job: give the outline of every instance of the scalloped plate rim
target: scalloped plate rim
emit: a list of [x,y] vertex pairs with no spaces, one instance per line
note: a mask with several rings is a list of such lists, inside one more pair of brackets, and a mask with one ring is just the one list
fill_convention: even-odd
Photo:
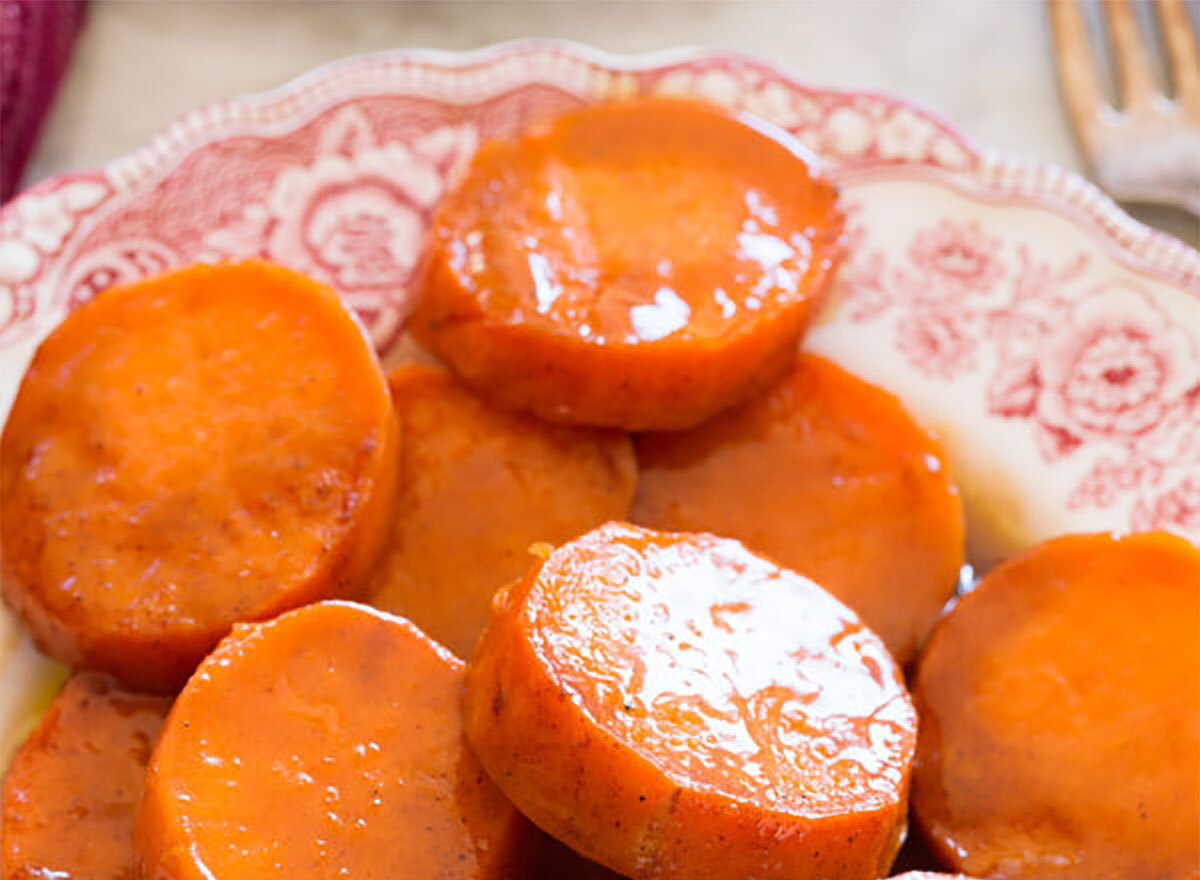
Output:
[[[762,60],[744,53],[700,45],[683,45],[634,54],[615,53],[572,40],[556,38],[519,38],[465,50],[430,48],[400,48],[353,55],[325,63],[272,88],[222,99],[184,113],[157,130],[140,147],[95,167],[57,173],[27,188],[0,207],[0,217],[11,213],[24,197],[59,188],[68,181],[89,179],[101,175],[112,182],[120,178],[122,166],[145,165],[139,173],[125,179],[123,190],[170,172],[196,145],[189,138],[205,133],[215,116],[229,111],[262,110],[293,100],[347,75],[388,64],[423,63],[450,71],[493,64],[512,56],[549,52],[617,71],[643,71],[699,62],[733,62],[773,73],[804,92],[877,100],[910,109],[953,137],[976,165],[963,172],[988,179],[998,177],[1061,178],[1063,188],[1027,194],[1045,208],[1064,214],[1076,222],[1085,218],[1095,225],[1089,232],[1104,236],[1124,260],[1132,260],[1139,269],[1168,276],[1200,296],[1200,252],[1127,214],[1117,202],[1082,175],[1053,163],[984,147],[941,114],[921,102],[886,90],[819,85],[798,74],[789,64]],[[303,114],[283,117],[298,121],[320,112],[324,107],[310,107]],[[1158,248],[1161,252],[1155,256],[1143,251]]]

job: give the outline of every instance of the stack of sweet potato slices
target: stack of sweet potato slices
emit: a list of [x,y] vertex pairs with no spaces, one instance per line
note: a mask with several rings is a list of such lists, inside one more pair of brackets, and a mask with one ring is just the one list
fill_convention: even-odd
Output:
[[14,878],[559,878],[867,880],[891,871],[911,815],[937,860],[955,875],[1004,878],[1187,877],[1200,861],[1200,551],[1166,535],[1063,537],[998,568],[948,611],[963,563],[963,512],[943,449],[895,397],[798,348],[840,259],[841,210],[818,163],[781,133],[707,104],[659,98],[582,108],[484,146],[434,215],[409,332],[443,364],[402,364],[387,375],[336,292],[283,268],[256,262],[190,267],[100,294],[49,334],[26,373],[0,442],[3,595],[45,650],[75,670],[5,773],[0,828],[0,875]]

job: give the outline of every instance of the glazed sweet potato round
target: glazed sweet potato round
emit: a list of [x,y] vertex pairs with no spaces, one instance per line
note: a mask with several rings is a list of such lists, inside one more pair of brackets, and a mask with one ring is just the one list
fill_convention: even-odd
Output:
[[4,777],[0,834],[0,874],[5,880],[127,878],[136,876],[132,842],[133,819],[151,750],[171,703],[170,698],[124,691],[111,677],[98,673],[81,673],[67,681],[35,729],[15,755]]
[[182,691],[154,749],[135,823],[135,844],[143,876],[164,880],[278,880],[350,878],[357,880],[523,880],[535,849],[536,832],[486,778],[463,738],[461,708],[463,664],[406,621],[352,602],[315,603],[261,624],[239,624],[200,667]]
[[637,477],[630,438],[621,432],[550,424],[529,416],[500,410],[469,393],[445,368],[412,363],[391,371],[389,383],[401,430],[399,471],[401,476],[393,509],[390,543],[375,571],[365,599],[378,608],[407,617],[461,657],[468,657],[489,616],[492,593],[521,576],[534,561],[531,545],[563,543],[609,520],[627,517]]
[[436,211],[424,265],[421,296],[409,325],[415,335],[477,391],[501,404],[557,421],[644,430],[690,427],[771,380],[790,362],[807,318],[832,271],[842,226],[834,189],[791,140],[721,109],[693,101],[651,98],[587,107],[558,117],[519,138],[489,142],[479,150],[460,184]]
[[881,642],[850,610],[812,582],[749,552],[735,541],[708,535],[672,535],[612,522],[558,549],[521,581],[496,596],[493,613],[467,672],[465,730],[482,764],[514,803],[541,828],[596,862],[632,878],[836,880],[879,876],[894,859],[904,818],[917,721],[897,667]]
[[322,597],[348,594],[361,586],[382,545],[394,483],[396,427],[384,377],[364,334],[332,290],[285,269],[259,262],[192,267],[105,292],[67,317],[40,346],[23,380],[0,442],[0,502],[4,596],[25,620],[43,649],[70,664],[101,669],[143,689],[176,689],[236,620],[262,619]]
[[732,537],[810,577],[855,610],[881,636],[901,665],[909,662],[954,591],[964,559],[964,525],[962,505],[939,443],[916,422],[893,395],[855,377],[824,358],[802,353],[789,373],[768,391],[690,431],[641,435],[637,440],[639,478],[633,520],[651,528],[712,532]]
[[1108,535],[1071,536],[1049,541],[992,571],[937,627],[919,663],[915,693],[921,724],[913,793],[914,816],[941,860],[969,875],[1017,880],[1139,880],[1196,877],[1200,856],[1200,550],[1181,538],[1152,533],[1119,537]]

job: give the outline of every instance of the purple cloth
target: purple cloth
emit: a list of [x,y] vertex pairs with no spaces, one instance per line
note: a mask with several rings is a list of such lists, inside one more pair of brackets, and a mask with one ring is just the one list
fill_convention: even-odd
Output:
[[57,88],[68,64],[76,38],[84,18],[86,0],[0,0],[0,201],[5,201],[14,193]]

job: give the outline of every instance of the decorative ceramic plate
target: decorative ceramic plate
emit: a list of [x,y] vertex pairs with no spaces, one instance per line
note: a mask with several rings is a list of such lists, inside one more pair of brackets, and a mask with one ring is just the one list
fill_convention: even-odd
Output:
[[[431,210],[479,141],[518,130],[530,119],[586,102],[644,93],[692,94],[765,118],[823,156],[841,186],[850,220],[848,260],[807,345],[895,392],[942,437],[967,501],[973,564],[985,566],[1040,538],[1067,531],[1171,528],[1200,541],[1200,253],[1135,222],[1086,181],[1063,170],[982,151],[938,117],[894,96],[811,87],[763,63],[736,56],[691,51],[625,59],[564,43],[523,42],[462,54],[406,51],[353,59],[319,69],[277,91],[213,105],[173,123],[142,149],[95,172],[63,175],[41,184],[0,210],[0,415],[6,414],[34,347],[67,311],[111,285],[190,262],[256,256],[283,263],[334,285],[359,313],[382,354],[403,357],[403,319],[412,302],[409,283]],[[32,717],[51,666],[34,651],[15,620],[0,613],[0,766]]]

